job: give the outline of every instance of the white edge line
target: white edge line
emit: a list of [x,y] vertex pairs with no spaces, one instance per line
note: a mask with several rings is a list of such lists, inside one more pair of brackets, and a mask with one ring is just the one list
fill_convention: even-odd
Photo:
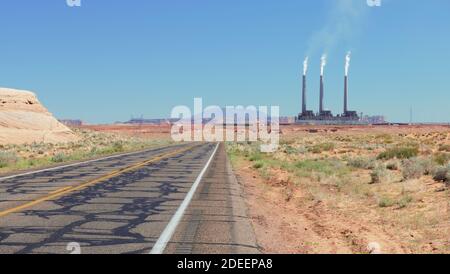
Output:
[[173,235],[193,197],[204,175],[212,161],[219,147],[219,143],[217,143],[216,147],[208,161],[200,173],[183,201],[160,236],[150,252],[150,254],[162,254]]
[[94,162],[96,162],[104,160],[112,159],[124,156],[127,156],[136,154],[143,153],[158,149],[164,148],[166,147],[161,147],[157,148],[154,148],[142,151],[139,151],[122,154],[115,155],[102,158],[85,161],[56,167],[38,170],[30,172],[22,173],[5,177],[0,177],[0,181],[3,181],[9,179],[26,176],[29,175],[36,174],[48,171],[52,171],[61,169],[69,167],[77,166]]

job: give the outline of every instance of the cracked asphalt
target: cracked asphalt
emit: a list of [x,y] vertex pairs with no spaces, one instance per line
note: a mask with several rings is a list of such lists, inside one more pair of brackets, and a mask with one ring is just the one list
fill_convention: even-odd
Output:
[[[21,253],[68,254],[72,252],[69,244],[74,243],[80,246],[81,253],[90,254],[136,254],[149,253],[163,231],[180,205],[213,152],[216,143],[202,143],[200,144],[183,144],[150,150],[82,164],[3,180],[0,177],[0,254]],[[221,144],[199,186],[190,205],[167,246],[165,253],[190,254],[229,253],[258,253],[254,233],[246,214],[246,208],[241,188],[235,179],[225,152],[224,145]],[[96,182],[80,189],[74,188],[89,181]],[[144,163],[131,170],[125,168]],[[156,161],[147,163],[151,158]]]

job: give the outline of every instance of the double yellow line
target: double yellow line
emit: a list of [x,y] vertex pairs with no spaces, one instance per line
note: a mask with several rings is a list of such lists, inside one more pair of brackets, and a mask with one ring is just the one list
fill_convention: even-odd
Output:
[[56,190],[49,193],[45,196],[32,201],[0,212],[0,218],[8,215],[14,213],[16,213],[39,204],[43,202],[55,199],[73,192],[78,191],[101,182],[118,176],[127,172],[133,171],[141,168],[147,165],[158,162],[164,159],[169,158],[188,151],[201,145],[193,145],[186,148],[179,149],[172,152],[163,153],[158,155],[151,159],[140,162],[121,169],[116,170],[105,175],[92,180],[88,181],[76,186],[70,186],[61,188]]

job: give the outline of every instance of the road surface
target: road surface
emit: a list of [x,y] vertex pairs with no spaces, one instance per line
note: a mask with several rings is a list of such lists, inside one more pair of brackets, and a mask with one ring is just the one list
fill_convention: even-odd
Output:
[[0,178],[0,253],[57,253],[68,254],[72,252],[89,254],[146,253],[206,254],[213,253],[258,253],[253,230],[247,216],[241,189],[231,170],[223,144],[207,143],[184,144],[117,156],[104,159],[16,176]]

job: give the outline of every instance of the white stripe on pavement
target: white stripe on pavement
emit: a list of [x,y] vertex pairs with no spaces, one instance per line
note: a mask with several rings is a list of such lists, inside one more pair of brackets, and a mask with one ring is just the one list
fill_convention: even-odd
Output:
[[219,147],[219,142],[215,148],[211,156],[205,166],[200,173],[183,201],[162,233],[150,252],[150,254],[162,254],[180,222],[194,195],[204,175],[212,161]]

